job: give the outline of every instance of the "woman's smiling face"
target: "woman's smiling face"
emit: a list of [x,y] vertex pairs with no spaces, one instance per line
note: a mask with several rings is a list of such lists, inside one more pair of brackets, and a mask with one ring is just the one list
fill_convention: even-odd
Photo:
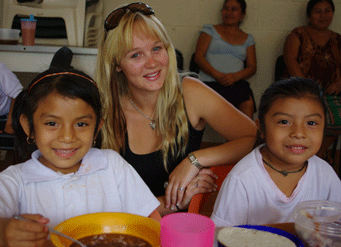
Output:
[[223,22],[225,25],[232,26],[238,26],[245,16],[245,13],[242,12],[242,8],[240,4],[235,0],[230,0],[225,3],[223,8],[222,11],[222,16]]
[[149,36],[139,31],[136,26],[133,31],[132,46],[132,50],[128,51],[123,58],[120,63],[115,69],[119,72],[123,72],[128,81],[130,90],[155,91],[159,90],[163,87],[168,71],[169,59],[167,51],[161,40],[154,36]]
[[334,13],[332,7],[329,2],[323,1],[322,2],[318,2],[313,8],[309,17],[309,21],[311,26],[318,30],[324,30],[328,28],[331,23],[333,19],[333,15]]

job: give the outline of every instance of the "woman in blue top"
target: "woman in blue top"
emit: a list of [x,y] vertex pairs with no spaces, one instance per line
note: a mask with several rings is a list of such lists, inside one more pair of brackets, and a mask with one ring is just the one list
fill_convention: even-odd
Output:
[[245,16],[246,10],[246,2],[243,0],[225,0],[223,7],[221,11],[222,15],[222,23],[215,25],[205,25],[199,37],[195,53],[195,61],[200,68],[199,78],[245,114],[251,118],[255,110],[255,105],[253,99],[253,94],[248,82],[246,80],[256,73],[256,63],[255,42],[253,36],[242,31],[239,26]]

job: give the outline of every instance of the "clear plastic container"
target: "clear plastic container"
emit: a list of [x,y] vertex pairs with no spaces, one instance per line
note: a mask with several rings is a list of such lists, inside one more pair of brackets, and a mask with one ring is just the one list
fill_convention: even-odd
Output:
[[295,221],[295,228],[301,239],[307,243],[309,247],[333,247],[341,247],[341,203],[328,201],[306,201],[298,204],[295,209],[294,219]]
[[3,44],[14,45],[18,44],[20,30],[14,29],[8,29],[0,28],[0,44]]

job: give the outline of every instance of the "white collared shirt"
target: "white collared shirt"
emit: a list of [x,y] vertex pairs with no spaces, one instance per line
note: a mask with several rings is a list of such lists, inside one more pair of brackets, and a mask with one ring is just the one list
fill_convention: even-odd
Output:
[[101,150],[92,148],[85,156],[79,169],[76,173],[64,174],[55,171],[41,164],[38,160],[41,154],[37,149],[32,155],[32,159],[26,162],[17,165],[11,166],[0,174],[0,217],[9,217],[15,214],[25,214],[23,213],[41,214],[50,219],[49,226],[53,227],[63,221],[72,217],[84,214],[98,212],[125,212],[145,216],[149,216],[160,204],[134,169],[117,153],[111,150]]

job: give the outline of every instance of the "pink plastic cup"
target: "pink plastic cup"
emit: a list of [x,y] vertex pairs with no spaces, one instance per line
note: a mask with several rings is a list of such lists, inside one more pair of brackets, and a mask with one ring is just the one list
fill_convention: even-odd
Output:
[[36,21],[33,16],[31,14],[29,19],[21,19],[21,25],[22,37],[23,45],[26,46],[34,46],[36,27]]
[[212,247],[214,242],[215,225],[213,221],[209,218],[205,216],[197,214],[187,213],[175,213],[166,216],[161,219],[161,224],[160,241],[162,247]]

